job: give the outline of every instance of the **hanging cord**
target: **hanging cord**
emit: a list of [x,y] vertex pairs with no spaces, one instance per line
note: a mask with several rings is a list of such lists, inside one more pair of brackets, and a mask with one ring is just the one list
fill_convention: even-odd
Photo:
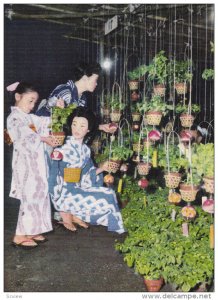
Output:
[[[125,124],[125,123],[127,124],[129,139],[129,150],[131,147],[131,135],[132,137],[131,127],[127,119],[126,118],[122,118],[124,119],[120,120],[118,127],[118,145],[122,146],[123,148],[123,143],[124,139],[123,137],[123,133],[122,131]],[[123,123],[121,126],[122,121]]]
[[[122,95],[120,85],[116,82],[115,81],[112,87],[112,102],[114,100],[115,92],[115,88],[117,85],[118,90],[119,100],[120,106],[122,103]],[[112,107],[112,111],[113,113],[113,109]]]
[[[170,173],[170,166],[169,151],[169,143],[171,134],[173,134],[173,137],[174,137],[174,133],[175,134],[177,135],[179,140],[179,145],[181,141],[179,134],[174,131],[171,131],[168,136],[167,139],[166,149],[166,153],[167,165],[168,173]],[[180,158],[181,156],[181,149],[179,148]],[[175,141],[174,138],[173,138],[173,145],[175,145]]]
[[[205,48],[205,70],[207,67],[207,54],[208,48],[207,50],[208,36],[207,22],[207,3],[206,6],[206,33],[205,40],[206,38],[205,45],[206,45]],[[207,103],[207,83],[205,79],[205,85],[204,83],[205,87],[204,100],[204,121],[206,120],[207,108],[206,109]]]
[[[148,138],[148,130],[146,126],[144,124],[144,117],[143,115],[143,120],[140,127],[139,141],[138,144],[138,157],[140,162],[140,148],[142,135],[144,131],[145,128],[146,132],[147,140]],[[147,159],[147,163],[149,163],[149,145],[148,140],[146,144],[147,153],[146,157]]]
[[[189,21],[190,19],[189,25],[189,29],[187,30],[189,30],[188,34],[189,38],[190,52],[190,59],[189,61],[190,65],[190,69],[191,73],[193,73],[192,60],[192,41],[193,43],[192,36],[192,14],[193,12],[192,5],[190,5],[189,14]],[[190,87],[189,101],[188,108],[188,114],[191,114],[192,98],[192,79],[190,79],[190,83],[189,81]]]

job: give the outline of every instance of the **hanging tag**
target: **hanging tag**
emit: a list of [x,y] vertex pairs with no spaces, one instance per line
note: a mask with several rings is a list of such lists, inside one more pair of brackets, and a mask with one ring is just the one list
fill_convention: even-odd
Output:
[[147,201],[146,196],[144,196],[143,201],[145,208],[147,205]]
[[182,226],[182,230],[183,236],[184,236],[188,237],[189,235],[188,223],[183,223]]
[[134,179],[136,179],[137,175],[137,167],[135,167],[134,174]]
[[210,247],[212,249],[214,249],[214,224],[211,224],[210,227],[210,235],[209,233]]
[[152,161],[152,165],[155,169],[157,166],[157,151],[156,148],[153,152]]
[[175,223],[176,212],[175,208],[174,210],[173,208],[171,215],[172,221],[174,221]]
[[118,185],[118,189],[117,192],[120,193],[121,193],[122,189],[122,179],[119,179]]

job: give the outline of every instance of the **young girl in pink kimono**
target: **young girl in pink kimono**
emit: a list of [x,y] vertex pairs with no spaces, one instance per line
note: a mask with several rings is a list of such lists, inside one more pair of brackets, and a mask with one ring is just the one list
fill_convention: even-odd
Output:
[[12,177],[11,189],[9,196],[20,200],[20,206],[16,230],[12,243],[14,246],[26,249],[31,249],[37,247],[39,243],[45,242],[47,239],[41,234],[52,230],[50,205],[50,201],[48,193],[47,172],[47,165],[44,150],[44,142],[51,146],[55,146],[52,137],[49,136],[49,131],[50,117],[39,117],[30,113],[33,109],[38,99],[38,94],[36,90],[32,85],[23,82],[18,84],[14,92],[15,100],[15,106],[11,107],[11,112],[7,119],[7,129],[13,144]]

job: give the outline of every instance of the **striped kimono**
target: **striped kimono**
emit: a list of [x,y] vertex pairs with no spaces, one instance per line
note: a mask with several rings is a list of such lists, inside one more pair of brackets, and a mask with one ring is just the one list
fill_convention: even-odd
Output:
[[[103,187],[103,178],[102,174],[96,176],[96,169],[90,157],[90,150],[87,145],[82,144],[75,140],[73,136],[70,136],[62,147],[55,149],[62,153],[63,159],[60,161],[53,160],[50,172],[49,181],[49,190],[53,204],[56,210],[70,213],[93,225],[100,225],[107,226],[108,231],[114,231],[118,233],[123,233],[124,231],[122,218],[118,206],[115,192],[109,188]],[[80,182],[74,183],[65,182],[63,177],[64,169],[68,167],[75,168],[82,168]]]

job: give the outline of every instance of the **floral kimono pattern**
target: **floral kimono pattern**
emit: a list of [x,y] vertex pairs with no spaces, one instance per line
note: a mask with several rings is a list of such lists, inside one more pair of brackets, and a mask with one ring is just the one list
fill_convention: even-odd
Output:
[[[67,138],[66,142],[61,148],[55,149],[62,153],[63,159],[60,161],[53,160],[49,178],[49,190],[54,207],[58,211],[68,212],[93,225],[100,225],[107,226],[109,231],[114,231],[118,233],[123,233],[124,231],[122,218],[119,209],[115,193],[112,189],[103,187],[103,178],[102,174],[96,176],[96,169],[90,157],[90,150],[87,145],[77,142],[73,136]],[[70,168],[82,168],[80,182],[76,183],[64,182],[64,168]]]
[[47,165],[44,150],[44,144],[41,140],[40,136],[49,136],[49,130],[48,126],[50,122],[50,118],[36,116],[32,114],[25,113],[17,107],[11,107],[11,113],[7,119],[7,130],[13,142],[12,176],[11,190],[9,196],[20,200],[20,207],[16,231],[16,235],[35,235],[52,230],[50,202],[48,191],[47,170]]

